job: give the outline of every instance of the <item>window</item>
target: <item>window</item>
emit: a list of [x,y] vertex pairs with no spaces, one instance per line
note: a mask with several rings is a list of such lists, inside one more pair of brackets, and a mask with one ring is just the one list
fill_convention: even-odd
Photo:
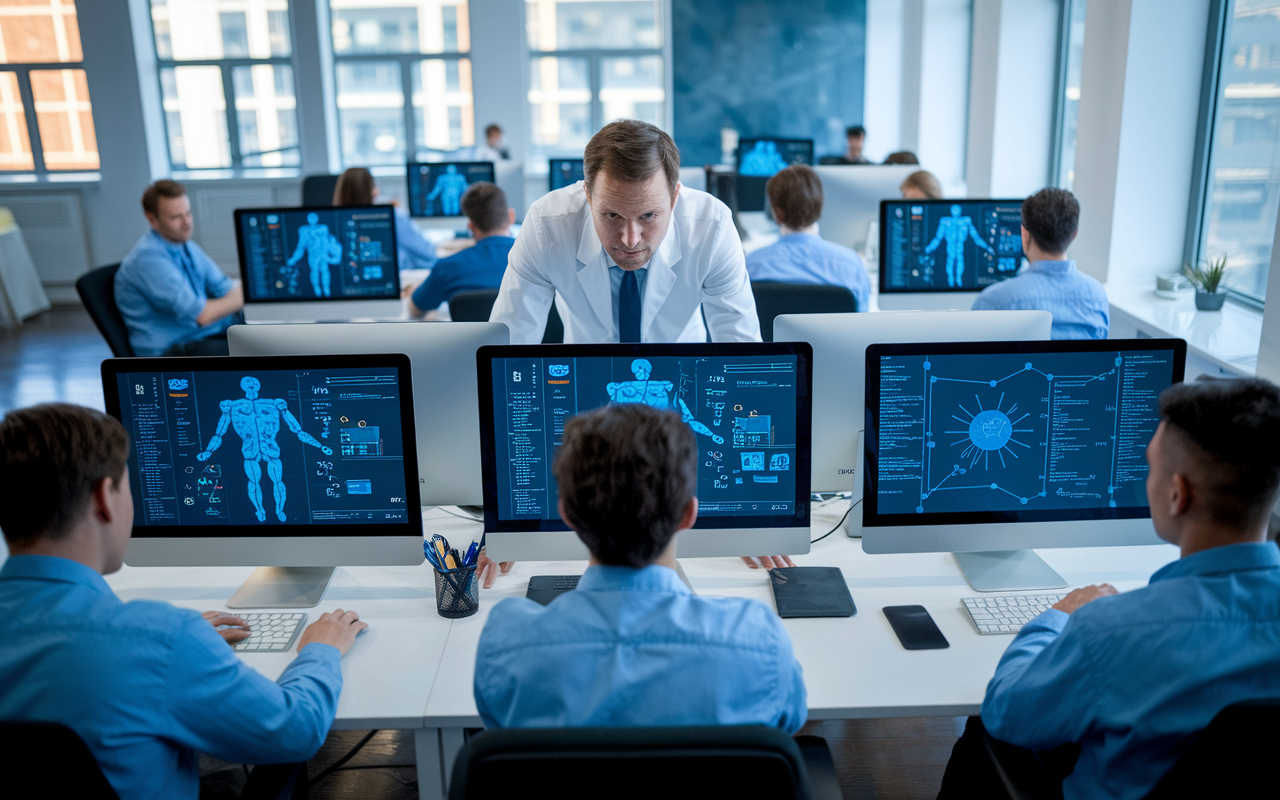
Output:
[[531,156],[578,155],[591,137],[604,124],[618,118],[636,118],[666,128],[665,58],[663,54],[662,3],[652,0],[526,0],[526,24],[531,61],[528,98],[531,109]]
[[[0,171],[42,174],[51,171],[98,170],[99,159],[85,69],[74,67],[83,61],[75,0],[0,0]],[[51,69],[52,64],[69,66]]]
[[1062,49],[1061,69],[1062,73],[1058,115],[1059,123],[1056,164],[1056,185],[1069,190],[1073,189],[1079,101],[1081,96],[1081,82],[1086,12],[1086,0],[1062,0],[1064,4],[1063,23],[1064,28],[1060,45]]
[[476,139],[473,107],[468,6],[464,0],[330,0],[336,87],[342,157],[346,166],[402,165],[406,160],[429,160],[434,154],[474,145]]
[[289,17],[289,0],[150,0],[161,92],[171,164],[177,170],[242,169],[297,167],[300,161]]

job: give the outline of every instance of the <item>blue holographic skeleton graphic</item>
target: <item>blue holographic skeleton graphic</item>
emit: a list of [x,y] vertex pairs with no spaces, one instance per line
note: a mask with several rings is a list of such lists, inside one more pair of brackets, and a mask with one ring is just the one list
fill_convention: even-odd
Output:
[[961,206],[956,204],[951,206],[950,216],[941,218],[934,239],[925,247],[924,254],[932,254],[945,240],[946,248],[946,273],[949,287],[961,286],[964,269],[964,246],[967,238],[971,238],[981,248],[995,256],[995,250],[985,241],[969,216],[963,216]]
[[286,263],[287,267],[293,267],[305,254],[310,268],[310,281],[316,297],[329,297],[331,293],[331,282],[330,267],[341,262],[343,249],[338,239],[331,234],[328,225],[319,223],[319,215],[313,212],[307,215],[308,224],[301,226],[298,230],[299,237],[296,250]]
[[674,388],[672,381],[651,380],[652,364],[646,359],[635,359],[630,366],[636,381],[612,382],[605,387],[613,403],[641,403],[663,409],[675,409],[681,412],[682,420],[696,432],[712,438],[715,443],[720,444],[724,442],[724,438],[716,434],[696,419],[683,400],[677,398],[678,407],[671,405],[668,395]]
[[458,173],[456,165],[448,164],[445,173],[438,176],[432,191],[424,198],[428,202],[440,198],[441,213],[445,216],[457,216],[461,214],[460,201],[467,188],[468,184],[466,177]]

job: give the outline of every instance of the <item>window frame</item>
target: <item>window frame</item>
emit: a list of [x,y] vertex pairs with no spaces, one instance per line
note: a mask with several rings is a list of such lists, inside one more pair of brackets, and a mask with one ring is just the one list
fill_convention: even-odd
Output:
[[1062,187],[1062,181],[1065,140],[1065,127],[1067,102],[1066,91],[1068,87],[1069,73],[1071,26],[1075,4],[1087,0],[1059,0],[1059,15],[1056,60],[1056,76],[1055,85],[1056,97],[1053,110],[1051,149],[1049,163],[1050,173],[1047,177],[1046,186]]

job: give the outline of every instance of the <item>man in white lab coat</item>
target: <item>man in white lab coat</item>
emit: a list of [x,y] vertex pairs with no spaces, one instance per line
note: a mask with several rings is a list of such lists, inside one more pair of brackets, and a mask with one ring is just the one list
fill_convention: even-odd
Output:
[[551,303],[556,300],[568,343],[629,342],[705,342],[702,310],[713,342],[760,341],[760,330],[741,243],[726,205],[708,194],[683,187],[678,183],[679,153],[670,136],[652,124],[625,119],[606,125],[591,139],[584,152],[584,181],[546,195],[532,205],[510,254],[508,265],[490,320],[508,325],[512,343],[540,343]]

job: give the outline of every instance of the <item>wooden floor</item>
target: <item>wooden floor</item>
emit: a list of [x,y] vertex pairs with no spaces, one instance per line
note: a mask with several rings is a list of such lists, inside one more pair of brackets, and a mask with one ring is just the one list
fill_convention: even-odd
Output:
[[[831,748],[846,800],[881,799],[911,800],[935,797],[951,748],[963,727],[963,717],[812,722],[802,732],[826,738]],[[99,365],[112,355],[83,308],[58,307],[28,320],[20,329],[0,329],[0,412],[41,402],[62,401],[103,409]],[[417,798],[417,789],[412,732],[382,730],[341,770],[327,776],[314,786],[310,795],[317,800],[332,798]],[[359,742],[368,731],[333,732],[318,755],[312,760],[310,772],[315,777]]]

